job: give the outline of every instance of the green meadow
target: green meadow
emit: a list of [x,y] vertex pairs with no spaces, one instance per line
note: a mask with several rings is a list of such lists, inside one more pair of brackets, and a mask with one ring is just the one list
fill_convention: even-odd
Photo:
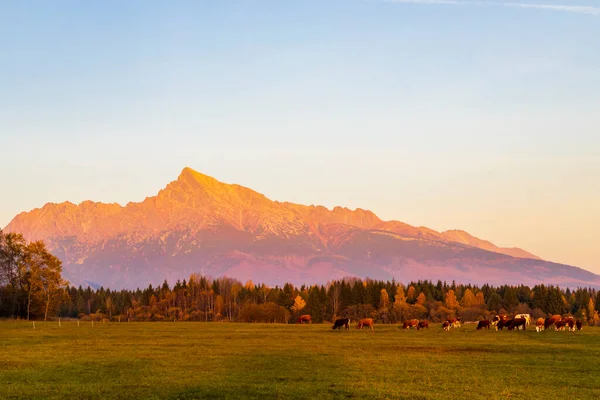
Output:
[[534,331],[516,332],[476,331],[474,324],[444,332],[437,323],[428,330],[404,331],[396,325],[376,325],[374,330],[333,331],[330,324],[298,325],[223,323],[118,323],[62,322],[37,322],[34,330],[31,322],[2,321],[0,325],[0,399],[219,399],[223,398],[284,399],[400,398],[421,399],[448,399],[545,398],[600,399],[600,328],[585,327],[577,332]]

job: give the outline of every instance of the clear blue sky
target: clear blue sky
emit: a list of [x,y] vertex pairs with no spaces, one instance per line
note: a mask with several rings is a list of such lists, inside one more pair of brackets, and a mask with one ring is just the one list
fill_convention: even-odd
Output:
[[459,228],[503,246],[520,246],[549,260],[576,265],[600,273],[600,75],[600,2],[595,0],[524,0],[516,2],[332,0],[226,1],[13,1],[0,2],[0,226],[4,226],[18,213],[52,202],[89,200],[126,204],[155,194],[187,166],[226,182],[243,184],[279,201],[367,208],[382,217],[441,230]]

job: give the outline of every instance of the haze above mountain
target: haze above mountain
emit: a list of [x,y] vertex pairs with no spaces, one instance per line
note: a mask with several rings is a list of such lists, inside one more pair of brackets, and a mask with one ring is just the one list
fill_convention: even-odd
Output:
[[397,221],[383,221],[369,210],[336,207],[331,210],[321,206],[308,206],[271,200],[257,192],[239,185],[224,183],[186,167],[176,180],[170,183],[155,196],[125,206],[85,201],[78,205],[69,202],[50,204],[16,216],[4,230],[23,233],[27,240],[45,240],[48,246],[64,263],[65,276],[74,284],[89,282],[113,288],[133,288],[186,278],[192,273],[201,273],[215,277],[225,275],[244,281],[248,279],[273,285],[286,283],[320,283],[348,276],[403,281],[424,279],[497,284],[559,284],[563,286],[600,286],[600,276],[579,268],[545,261],[520,248],[503,248],[459,230],[440,232],[424,227],[416,227]]

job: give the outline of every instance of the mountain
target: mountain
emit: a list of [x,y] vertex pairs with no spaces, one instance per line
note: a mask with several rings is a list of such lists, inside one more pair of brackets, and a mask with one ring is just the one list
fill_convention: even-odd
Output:
[[17,215],[4,230],[22,233],[29,240],[44,240],[51,251],[64,262],[65,277],[75,284],[88,283],[114,288],[133,288],[186,278],[192,273],[202,273],[214,277],[226,275],[244,281],[248,279],[273,285],[285,283],[320,283],[349,276],[405,281],[423,279],[496,284],[559,284],[563,286],[600,286],[600,276],[576,267],[548,262],[519,248],[502,248],[458,230],[440,232],[424,227],[416,227],[397,221],[384,221],[368,210],[336,207],[331,210],[321,206],[310,206],[274,201],[255,191],[238,185],[224,183],[186,167],[176,180],[170,183],[155,196],[125,206],[85,201],[78,205],[68,202],[57,204],[49,203],[40,208]]

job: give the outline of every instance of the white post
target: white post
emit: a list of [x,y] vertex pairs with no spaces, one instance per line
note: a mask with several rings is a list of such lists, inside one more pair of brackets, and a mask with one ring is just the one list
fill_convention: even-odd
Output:
[[59,327],[61,327],[61,321],[59,317]]
[[78,328],[80,326],[80,322],[78,318],[77,322]]
[[92,328],[94,325],[94,320],[92,320]]
[[35,321],[33,321],[33,329],[35,329]]

